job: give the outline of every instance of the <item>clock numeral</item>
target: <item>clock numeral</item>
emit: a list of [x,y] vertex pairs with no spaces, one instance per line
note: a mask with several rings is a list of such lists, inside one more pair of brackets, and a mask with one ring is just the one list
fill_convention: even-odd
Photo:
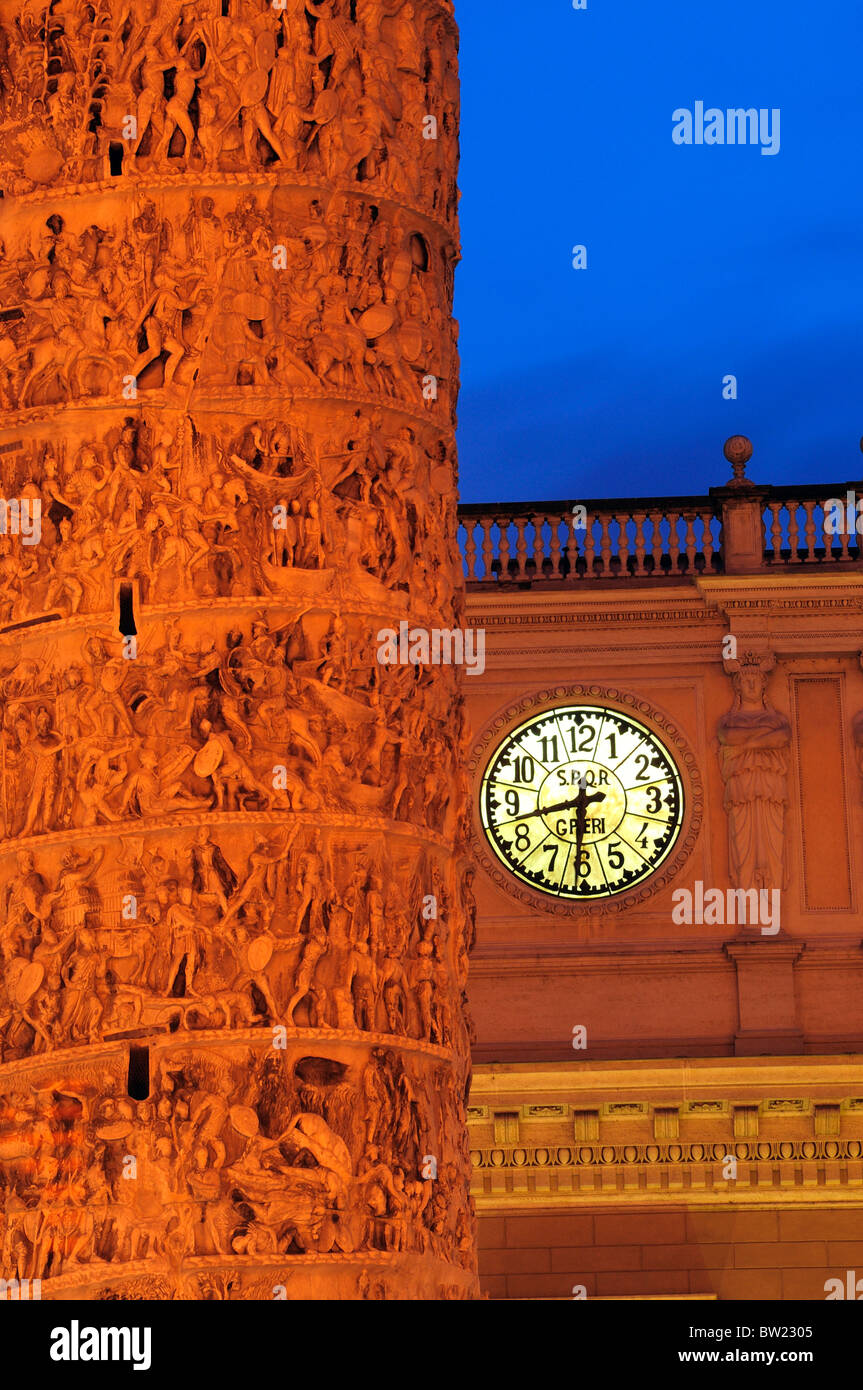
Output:
[[577,876],[581,878],[589,877],[591,868],[590,859],[590,852],[586,849],[582,849],[580,852],[577,867]]
[[[546,736],[541,737],[540,741],[542,746],[542,758],[544,762],[558,763],[558,739],[556,734],[550,737]],[[553,751],[549,753],[548,748],[550,743]]]
[[519,813],[519,796],[517,792],[511,789],[506,791],[505,796],[505,801],[507,810],[512,817],[517,817]]
[[635,758],[636,764],[641,765],[641,770],[636,774],[639,781],[650,781],[650,775],[648,770],[649,766],[649,759],[647,755],[642,754]]
[[515,834],[515,840],[516,848],[519,852],[523,852],[527,850],[530,844],[530,833],[527,825],[521,824],[516,827]]
[[513,757],[513,776],[515,781],[524,784],[531,784],[534,779],[535,771],[533,759],[526,754],[524,757]]
[[636,838],[636,844],[643,849],[648,849],[648,841],[646,833],[648,828],[648,824],[645,820]]
[[662,804],[662,797],[660,791],[655,785],[648,789],[648,795],[654,804],[648,804],[647,809],[649,814],[653,815],[659,811]]
[[547,871],[550,875],[554,870],[555,865],[559,847],[560,846],[556,845],[547,845],[542,848],[544,853],[551,855]]
[[[594,740],[596,733],[595,727],[588,725],[580,729],[572,725],[569,730],[571,747],[572,754],[587,752]],[[581,741],[577,744],[576,739],[577,734],[581,734]]]
[[620,841],[616,840],[611,842],[608,847],[608,859],[610,867],[616,871],[622,868],[625,861],[624,856],[620,851]]
[[615,760],[617,759],[616,744],[616,733],[612,732],[605,737],[610,746],[610,757]]

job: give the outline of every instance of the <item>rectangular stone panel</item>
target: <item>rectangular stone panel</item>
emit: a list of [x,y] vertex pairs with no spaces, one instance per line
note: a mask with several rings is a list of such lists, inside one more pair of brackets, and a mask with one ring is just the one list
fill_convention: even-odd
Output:
[[804,906],[809,911],[848,911],[852,905],[841,685],[839,676],[797,677],[792,682],[795,734],[797,783],[802,843]]

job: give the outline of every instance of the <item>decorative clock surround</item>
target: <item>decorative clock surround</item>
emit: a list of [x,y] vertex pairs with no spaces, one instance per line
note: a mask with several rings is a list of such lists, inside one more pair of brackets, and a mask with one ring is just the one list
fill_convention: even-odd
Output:
[[[649,702],[620,689],[592,684],[559,686],[532,694],[506,708],[490,723],[472,751],[469,767],[475,787],[472,847],[485,872],[513,897],[558,916],[604,915],[637,905],[671,882],[687,859],[697,839],[703,813],[702,785],[694,754],[672,721]],[[670,795],[675,778],[679,778],[679,819],[656,852],[657,868],[630,875],[631,889],[624,883],[606,896],[590,893],[559,897],[547,889],[532,886],[504,861],[502,850],[490,844],[483,821],[489,821],[486,776],[493,768],[509,736],[540,719],[544,713],[570,706],[591,706],[636,723],[653,742],[658,759],[665,757],[670,778],[665,789]],[[578,744],[575,758],[565,760],[559,747],[554,774],[561,765],[564,778],[577,777],[571,791],[578,792],[578,776],[584,775],[586,795],[597,794],[602,778],[611,808],[620,794],[612,773],[603,778],[600,766],[587,757],[578,758]],[[593,827],[589,804],[580,817],[587,815],[587,829],[577,826],[575,809],[568,820],[562,842],[570,842],[569,861],[575,852],[571,847],[578,839],[578,854],[585,855],[584,843],[597,842],[600,826]],[[547,788],[541,798],[543,806],[558,805]],[[618,863],[622,852],[618,847],[610,863]],[[526,854],[532,857],[536,845],[531,845]],[[565,787],[559,801],[568,799]],[[624,855],[623,874],[629,868]]]

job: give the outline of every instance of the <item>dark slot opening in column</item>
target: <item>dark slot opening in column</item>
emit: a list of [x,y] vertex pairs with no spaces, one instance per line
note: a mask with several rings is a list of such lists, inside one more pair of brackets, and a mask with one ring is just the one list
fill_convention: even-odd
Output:
[[122,636],[132,636],[137,635],[134,612],[134,595],[132,583],[121,583],[119,591],[119,630]]
[[118,142],[112,142],[109,146],[109,164],[111,176],[118,176],[122,174],[122,170],[124,154],[124,148],[122,144]]
[[127,1091],[130,1097],[137,1100],[144,1100],[148,1098],[150,1091],[149,1047],[130,1045],[129,1052]]

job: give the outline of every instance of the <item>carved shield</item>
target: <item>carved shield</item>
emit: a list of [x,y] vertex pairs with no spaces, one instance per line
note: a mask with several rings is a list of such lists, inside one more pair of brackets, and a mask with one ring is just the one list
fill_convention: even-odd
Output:
[[103,690],[112,693],[117,692],[122,685],[126,675],[126,670],[122,667],[112,663],[103,668],[100,675],[100,684]]
[[247,957],[250,969],[254,972],[262,971],[269,962],[272,956],[275,944],[273,938],[264,933],[250,944],[247,951]]
[[40,986],[44,977],[44,965],[40,962],[27,963],[25,968],[21,973],[15,989],[15,997],[18,1004],[23,1006],[36,992]]
[[320,126],[333,120],[338,113],[339,103],[337,94],[331,89],[325,89],[318,94],[313,107],[314,120]]
[[24,160],[23,169],[26,176],[37,183],[46,184],[51,182],[61,170],[64,162],[63,157],[57,149],[46,145],[42,145],[33,150]]
[[381,303],[372,306],[361,315],[357,321],[362,331],[367,339],[374,339],[380,336],[391,328],[395,320],[395,312],[394,307]]
[[398,331],[398,339],[404,358],[411,362],[416,361],[421,355],[423,343],[423,335],[421,327],[415,321],[408,321],[402,325]]
[[275,35],[269,31],[264,31],[259,34],[255,42],[255,68],[268,72],[275,61],[277,49]]
[[266,94],[269,80],[268,71],[257,69],[246,75],[242,82],[240,89],[240,97],[241,105],[245,107],[260,103]]
[[258,1117],[255,1111],[249,1107],[236,1105],[232,1107],[229,1113],[230,1120],[235,1130],[243,1136],[249,1138],[253,1137],[258,1133],[259,1127]]
[[399,252],[394,258],[390,272],[388,282],[389,286],[398,291],[406,289],[410,283],[413,266],[412,256],[409,250],[405,249]]
[[20,957],[14,957],[8,962],[5,972],[5,981],[7,989],[10,995],[17,998],[17,987],[19,982],[29,963],[26,958]]
[[224,755],[224,750],[220,742],[211,738],[198,753],[195,758],[193,768],[196,775],[202,778],[207,778],[217,769]]

